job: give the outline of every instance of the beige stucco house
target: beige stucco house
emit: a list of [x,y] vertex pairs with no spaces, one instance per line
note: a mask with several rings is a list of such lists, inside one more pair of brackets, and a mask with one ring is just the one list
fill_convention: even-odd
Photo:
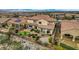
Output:
[[27,24],[26,18],[10,18],[12,19],[7,22],[8,26],[13,28],[13,30],[16,30],[14,31],[19,30],[26,28],[26,24]]
[[11,18],[11,20],[6,23],[9,25],[10,27],[10,25],[16,29],[38,29],[41,33],[46,34],[52,34],[54,27],[55,24],[54,23],[55,19],[50,17],[51,16],[45,15],[35,15],[37,16],[29,17],[21,17],[15,18]]
[[3,26],[7,24],[6,23],[11,19],[9,18],[0,18],[0,27],[5,27]]
[[[61,38],[63,42],[65,41],[65,42],[67,42],[66,44],[68,44],[68,42],[69,42],[70,45],[79,48],[79,20],[63,20],[61,21]],[[64,38],[65,40],[63,41]],[[67,41],[69,41],[67,42]],[[65,38],[66,38],[66,39]]]
[[54,12],[49,14],[52,15],[55,19],[58,15],[60,18],[60,19],[64,19],[65,15],[65,13],[63,12]]
[[37,16],[29,17],[28,16],[27,23],[31,24],[30,25],[30,27],[34,28],[34,27],[41,31],[41,32],[45,34],[49,33],[47,34],[52,34],[54,27],[54,23],[55,19],[50,17],[51,16],[45,15],[35,15]]

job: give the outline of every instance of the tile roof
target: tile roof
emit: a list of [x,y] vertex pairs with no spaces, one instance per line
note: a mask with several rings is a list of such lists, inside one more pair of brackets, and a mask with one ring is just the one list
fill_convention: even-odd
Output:
[[23,24],[27,22],[28,21],[24,18],[11,18],[10,22],[9,20],[8,23],[17,24]]
[[9,20],[9,18],[0,18],[0,23],[3,23]]
[[38,15],[36,16],[31,17],[28,19],[37,20],[43,19],[49,21],[51,21],[55,20],[48,15]]
[[75,29],[79,29],[79,21],[77,20],[63,20],[61,23],[61,31],[65,31]]

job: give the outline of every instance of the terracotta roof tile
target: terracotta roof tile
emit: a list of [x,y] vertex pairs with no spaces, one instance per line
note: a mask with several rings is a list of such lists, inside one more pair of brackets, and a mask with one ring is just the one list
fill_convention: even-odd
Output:
[[29,19],[36,20],[45,19],[43,20],[51,21],[54,19],[52,18],[48,15],[38,15],[36,16],[30,17]]
[[0,23],[3,23],[7,21],[8,20],[10,19],[8,18],[0,18]]
[[75,20],[63,20],[61,23],[61,31],[64,31],[74,29],[79,29],[79,21]]
[[28,21],[26,19],[22,18],[13,18],[9,21],[8,22],[8,23],[17,24],[26,23]]

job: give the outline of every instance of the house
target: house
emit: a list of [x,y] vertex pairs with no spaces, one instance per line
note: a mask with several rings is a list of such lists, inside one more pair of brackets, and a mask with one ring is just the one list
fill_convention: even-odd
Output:
[[54,29],[55,24],[53,23],[54,24],[44,25],[38,25],[38,29],[43,33],[48,34],[52,34]]
[[23,29],[27,29],[31,30],[32,29],[36,29],[40,31],[41,33],[46,34],[52,34],[54,27],[55,23],[54,25],[55,19],[50,17],[51,16],[45,15],[35,15],[37,16],[29,17],[21,17],[15,18],[11,18],[11,20],[6,23],[9,25],[10,27],[10,25],[16,29],[17,30]]
[[22,18],[18,17],[20,18],[10,18],[12,19],[7,22],[8,26],[12,26],[15,30],[20,30],[25,28],[27,23],[26,18]]
[[65,13],[65,17],[78,20],[79,18],[79,14],[77,13]]
[[50,13],[50,15],[52,15],[55,19],[58,15],[60,18],[60,19],[64,19],[65,13],[63,12],[53,12],[55,13]]
[[[68,44],[68,42],[71,44],[71,45],[76,47],[79,48],[79,20],[62,20],[61,23],[61,38],[64,43],[65,40],[67,43]],[[63,41],[63,40],[65,37],[66,39]],[[67,42],[67,40],[69,41]]]
[[10,19],[8,18],[0,18],[0,27],[4,27],[6,24]]
[[48,34],[46,33],[52,34],[52,32],[54,28],[54,23],[55,19],[50,17],[51,16],[45,15],[35,15],[37,16],[30,17],[27,19],[27,23],[31,24],[29,26],[29,27],[38,29],[39,30],[43,33]]
[[75,14],[75,19],[78,20],[79,20],[79,14]]

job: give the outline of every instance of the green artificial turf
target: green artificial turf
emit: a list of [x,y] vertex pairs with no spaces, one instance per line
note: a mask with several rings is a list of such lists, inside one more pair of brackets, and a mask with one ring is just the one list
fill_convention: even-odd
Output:
[[22,31],[24,32],[20,32],[17,34],[23,36],[27,36],[31,33],[30,32]]

